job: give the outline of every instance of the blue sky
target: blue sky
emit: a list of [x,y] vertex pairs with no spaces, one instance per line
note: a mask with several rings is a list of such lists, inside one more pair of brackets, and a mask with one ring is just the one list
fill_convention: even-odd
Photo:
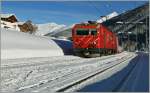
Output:
[[41,23],[54,22],[58,24],[61,24],[70,25],[74,23],[77,23],[90,20],[96,20],[101,17],[100,16],[108,14],[114,11],[121,13],[124,11],[132,9],[133,9],[147,2],[145,1],[60,1],[62,2],[54,1],[3,1],[1,5],[2,5],[2,13],[11,13],[16,14],[16,15],[20,22],[21,21],[25,21],[29,19],[33,21],[33,23]]

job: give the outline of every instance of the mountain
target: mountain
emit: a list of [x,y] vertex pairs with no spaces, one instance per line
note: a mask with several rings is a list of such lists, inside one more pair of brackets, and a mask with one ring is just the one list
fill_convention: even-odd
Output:
[[71,31],[72,27],[76,24],[72,24],[74,25],[71,25],[62,29],[61,29],[58,31],[57,31],[50,33],[49,33],[44,36],[51,36],[59,38],[64,38],[62,39],[66,38],[64,39],[68,38],[67,39],[71,37]]
[[[64,38],[71,39],[72,35],[71,36],[72,32],[71,30],[72,28],[75,24],[72,25],[63,29],[60,30],[62,31],[58,31],[52,34],[53,33],[46,34],[46,36],[52,36],[60,38]],[[118,14],[117,12],[113,12],[109,14],[104,17],[102,17],[102,18],[97,20],[96,22],[99,23],[103,23],[103,22],[112,18],[119,15]],[[87,22],[81,22],[84,23],[89,23]]]
[[47,34],[50,33],[61,30],[62,29],[66,27],[66,25],[59,25],[55,23],[47,23],[43,24],[38,24],[36,25],[38,28],[35,34],[38,35],[42,35],[42,36]]

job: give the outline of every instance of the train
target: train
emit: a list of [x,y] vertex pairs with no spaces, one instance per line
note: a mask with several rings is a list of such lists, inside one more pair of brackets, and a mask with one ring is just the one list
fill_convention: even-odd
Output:
[[113,54],[118,53],[118,37],[108,28],[102,24],[100,23],[96,23],[89,22],[87,23],[83,23],[75,24],[73,28],[72,29],[72,36],[73,46],[73,50],[75,54],[75,55],[85,57],[98,57],[100,56]]

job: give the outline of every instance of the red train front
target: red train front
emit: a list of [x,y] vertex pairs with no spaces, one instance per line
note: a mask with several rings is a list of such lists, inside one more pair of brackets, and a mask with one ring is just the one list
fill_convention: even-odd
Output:
[[103,25],[98,23],[90,24],[92,23],[84,23],[82,24],[76,24],[72,29],[73,46],[75,54],[79,56],[92,57],[100,56],[104,55],[117,53],[118,41],[118,40],[115,34]]

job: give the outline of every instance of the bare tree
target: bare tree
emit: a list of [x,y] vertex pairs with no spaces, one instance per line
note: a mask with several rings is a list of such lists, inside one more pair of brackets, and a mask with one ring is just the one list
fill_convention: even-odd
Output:
[[29,20],[27,21],[22,25],[19,26],[22,32],[27,32],[31,34],[34,34],[38,28],[36,25],[32,24],[32,22],[33,21]]

